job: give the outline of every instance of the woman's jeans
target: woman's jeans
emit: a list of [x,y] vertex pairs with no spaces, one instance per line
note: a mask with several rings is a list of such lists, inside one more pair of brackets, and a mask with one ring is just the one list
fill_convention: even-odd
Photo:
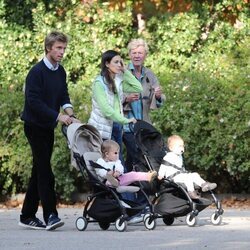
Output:
[[113,125],[111,137],[111,139],[115,141],[119,144],[120,148],[119,159],[120,159],[123,166],[124,166],[124,162],[122,154],[122,139],[123,129],[123,125],[122,125],[118,123],[114,122]]

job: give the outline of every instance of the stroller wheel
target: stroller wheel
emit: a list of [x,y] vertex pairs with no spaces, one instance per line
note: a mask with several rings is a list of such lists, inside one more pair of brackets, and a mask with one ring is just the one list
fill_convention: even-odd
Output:
[[163,217],[163,223],[164,221],[165,225],[169,225],[168,226],[173,224],[174,220],[174,217],[170,216],[165,216],[167,217]]
[[145,213],[143,217],[143,221],[144,221],[149,217],[152,215],[149,211],[148,213]]
[[106,222],[99,222],[99,225],[102,230],[106,230],[110,227],[110,223]]
[[197,223],[197,217],[191,213],[189,213],[186,217],[186,222],[188,226],[192,227],[196,225]]
[[146,228],[146,229],[150,230],[154,230],[156,226],[156,220],[154,219],[152,214],[150,213],[146,213],[143,218],[144,224]]
[[126,230],[127,226],[127,221],[123,220],[121,216],[120,218],[118,218],[115,222],[115,228],[118,230],[116,231],[123,232]]
[[79,231],[84,231],[87,227],[87,223],[88,225],[87,219],[84,217],[81,217],[77,218],[77,219],[75,223],[76,227]]
[[222,216],[218,214],[216,212],[212,214],[211,217],[211,221],[213,225],[220,225],[222,221]]

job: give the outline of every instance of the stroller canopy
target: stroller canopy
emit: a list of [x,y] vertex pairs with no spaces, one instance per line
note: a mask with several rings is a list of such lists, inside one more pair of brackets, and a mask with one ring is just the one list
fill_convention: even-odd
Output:
[[[67,136],[69,148],[71,149],[71,153],[77,153],[81,155],[82,157],[85,152],[101,152],[101,149],[102,139],[97,129],[91,125],[79,123],[73,123],[68,126],[67,131]],[[71,157],[71,164],[78,169],[78,167],[75,161],[74,157]]]
[[150,124],[144,121],[137,121],[134,126],[134,134],[136,143],[139,149],[141,150],[142,154],[144,154],[151,157],[162,158],[164,157],[166,149],[164,141],[160,132],[159,132]]

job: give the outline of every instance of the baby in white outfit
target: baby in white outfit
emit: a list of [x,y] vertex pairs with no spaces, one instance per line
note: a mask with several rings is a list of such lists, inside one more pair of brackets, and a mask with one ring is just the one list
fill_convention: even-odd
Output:
[[184,141],[179,135],[173,135],[168,138],[167,144],[169,150],[164,157],[158,173],[158,179],[167,178],[172,180],[176,183],[184,183],[191,198],[196,199],[200,198],[200,197],[195,190],[194,185],[195,184],[200,187],[201,187],[203,192],[207,192],[207,191],[215,189],[217,186],[217,184],[208,182],[201,178],[199,174],[194,172],[195,173],[187,172],[183,165],[183,160],[182,155],[184,152]]

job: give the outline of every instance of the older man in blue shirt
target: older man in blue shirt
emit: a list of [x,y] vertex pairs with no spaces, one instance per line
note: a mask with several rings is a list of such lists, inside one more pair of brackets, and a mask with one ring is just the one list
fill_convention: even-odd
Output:
[[[162,89],[157,78],[151,70],[143,66],[146,56],[148,52],[148,47],[145,41],[141,39],[134,39],[128,44],[129,56],[132,62],[128,64],[128,68],[142,84],[143,91],[140,95],[136,93],[129,94],[125,94],[123,106],[124,115],[128,118],[134,118],[138,120],[143,120],[151,124],[150,116],[149,115],[150,111],[161,107],[165,99],[165,97],[162,92]],[[130,130],[129,126],[125,124],[124,131],[123,140],[127,151],[127,155],[125,164],[127,171],[131,171],[133,165],[137,163],[137,150],[133,134]]]

